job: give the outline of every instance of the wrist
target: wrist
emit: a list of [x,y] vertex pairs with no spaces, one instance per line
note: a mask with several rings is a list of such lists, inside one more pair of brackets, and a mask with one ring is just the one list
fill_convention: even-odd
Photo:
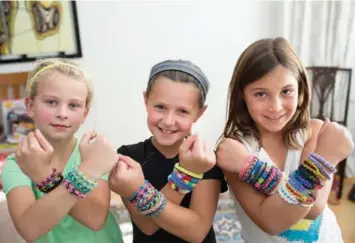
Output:
[[41,191],[44,193],[48,193],[54,189],[59,185],[62,183],[63,179],[62,173],[57,171],[54,167],[52,170],[52,173],[45,179],[38,182],[36,182],[36,187]]
[[87,166],[85,162],[81,163],[78,167],[78,170],[88,179],[92,181],[97,181],[99,178],[100,180],[101,174],[99,174],[95,171]]
[[318,155],[324,159],[325,160],[329,162],[330,164],[335,165],[340,162],[339,161],[339,160],[335,158],[333,158],[335,157],[331,155],[333,154],[324,153],[324,151],[315,149],[314,153]]

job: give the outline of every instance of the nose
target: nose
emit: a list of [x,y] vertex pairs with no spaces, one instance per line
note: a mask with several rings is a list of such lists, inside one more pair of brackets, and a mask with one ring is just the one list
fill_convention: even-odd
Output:
[[62,106],[58,106],[57,109],[56,117],[60,119],[64,119],[62,120],[68,119],[68,110],[67,106],[63,105]]
[[164,126],[165,125],[167,126],[174,125],[175,121],[174,115],[173,112],[169,112],[167,113],[166,113],[163,119]]
[[277,97],[273,99],[272,99],[270,103],[269,110],[269,111],[276,112],[280,111],[282,108],[282,102],[281,98]]

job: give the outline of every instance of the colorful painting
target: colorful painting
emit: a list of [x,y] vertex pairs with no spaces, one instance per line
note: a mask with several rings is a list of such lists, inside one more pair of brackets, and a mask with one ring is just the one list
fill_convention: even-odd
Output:
[[0,63],[9,62],[17,62],[32,61],[44,57],[56,57],[73,58],[82,56],[77,16],[76,1],[41,1],[19,0],[17,1],[0,1]]

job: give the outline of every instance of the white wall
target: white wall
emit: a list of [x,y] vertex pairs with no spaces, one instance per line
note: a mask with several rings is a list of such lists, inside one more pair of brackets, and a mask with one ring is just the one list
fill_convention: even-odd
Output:
[[[188,59],[198,64],[205,72],[211,83],[211,90],[208,97],[209,108],[201,120],[196,124],[195,129],[213,146],[222,131],[225,118],[225,106],[228,86],[236,60],[244,48],[257,38],[261,37],[267,29],[260,26],[261,22],[259,2],[250,1],[204,1],[115,1],[99,2],[77,1],[80,33],[84,57],[79,61],[93,78],[96,94],[96,100],[88,120],[82,130],[94,129],[105,134],[116,146],[136,142],[149,136],[145,121],[146,117],[142,96],[147,80],[151,66],[157,62],[171,58],[177,58]],[[0,65],[0,72],[20,71],[29,70],[33,64],[15,64],[10,65]]]

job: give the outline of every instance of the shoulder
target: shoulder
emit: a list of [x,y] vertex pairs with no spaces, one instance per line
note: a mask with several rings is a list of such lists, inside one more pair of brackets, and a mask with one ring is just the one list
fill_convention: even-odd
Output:
[[15,154],[13,153],[6,157],[5,162],[2,168],[2,177],[5,173],[4,172],[16,171],[20,171],[22,172],[20,168],[16,162]]
[[150,143],[151,143],[150,139],[146,139],[146,140],[133,144],[124,145],[120,146],[117,150],[117,153],[130,157],[138,162],[142,160],[142,158],[144,158],[147,148],[149,148]]
[[3,190],[6,194],[11,190],[16,187],[21,186],[32,186],[32,183],[30,178],[26,175],[23,172],[16,162],[15,154],[11,154],[6,158],[5,163],[2,169],[0,177],[3,188]]
[[204,174],[203,180],[212,179],[217,180],[221,182],[221,192],[223,192],[227,191],[227,184],[223,173],[221,169],[216,165],[210,170],[208,171]]

